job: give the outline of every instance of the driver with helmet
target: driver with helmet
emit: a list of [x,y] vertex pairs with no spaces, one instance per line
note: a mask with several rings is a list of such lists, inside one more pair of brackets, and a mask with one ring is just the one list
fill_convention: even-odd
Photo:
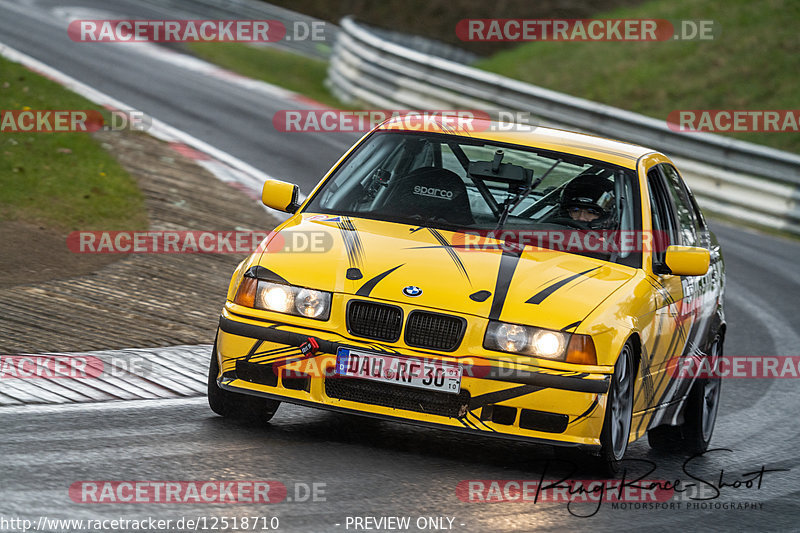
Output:
[[602,176],[583,174],[575,178],[564,187],[560,199],[561,211],[574,221],[582,223],[590,227],[599,227],[609,220],[614,209],[614,183]]

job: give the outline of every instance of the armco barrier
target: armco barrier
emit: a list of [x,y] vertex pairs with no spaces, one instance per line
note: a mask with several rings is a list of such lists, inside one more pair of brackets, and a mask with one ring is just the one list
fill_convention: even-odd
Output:
[[386,40],[390,34],[370,29],[348,17],[342,20],[331,58],[328,74],[328,85],[341,100],[371,106],[400,109],[480,109],[488,111],[530,112],[541,124],[585,131],[652,147],[671,156],[704,207],[709,210],[752,223],[800,234],[800,156],[758,145],[707,133],[688,134],[672,131],[663,121],[560,93],[480,70]]

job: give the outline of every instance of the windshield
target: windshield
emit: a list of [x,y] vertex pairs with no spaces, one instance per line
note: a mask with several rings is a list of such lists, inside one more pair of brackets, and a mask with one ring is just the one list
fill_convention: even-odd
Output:
[[[430,133],[376,132],[361,144],[315,194],[305,211],[345,215],[460,231],[569,230],[637,230],[638,198],[634,171],[569,154],[562,154],[514,145],[495,144],[478,139]],[[634,255],[629,251],[595,254],[605,259],[630,263]]]

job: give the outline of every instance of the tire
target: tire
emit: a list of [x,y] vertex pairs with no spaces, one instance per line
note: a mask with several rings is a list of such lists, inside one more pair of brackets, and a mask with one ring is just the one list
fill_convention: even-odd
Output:
[[634,350],[631,342],[627,342],[619,355],[609,389],[605,416],[601,436],[601,447],[599,459],[601,469],[610,474],[616,474],[620,469],[620,462],[623,458],[627,449],[631,429],[634,398],[635,365],[634,360]]
[[209,366],[207,395],[209,405],[212,411],[221,416],[226,418],[267,422],[274,416],[280,404],[280,401],[249,395],[230,392],[220,388],[217,383],[216,379],[219,373],[219,366],[215,341]]
[[[648,431],[648,441],[651,447],[657,450],[669,452],[679,452],[691,454],[702,453],[708,449],[713,433],[718,411],[721,389],[721,381],[719,377],[697,379],[693,385],[686,402],[684,414],[684,423],[678,426],[659,426]],[[709,351],[709,357],[723,357],[723,337],[717,333]]]

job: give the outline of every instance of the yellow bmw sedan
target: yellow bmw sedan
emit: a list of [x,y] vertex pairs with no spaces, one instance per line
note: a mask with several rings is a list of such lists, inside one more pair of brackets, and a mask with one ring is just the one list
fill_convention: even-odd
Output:
[[652,149],[593,136],[545,128],[509,129],[488,121],[481,128],[451,127],[434,121],[420,125],[395,118],[376,127],[347,151],[301,205],[296,185],[269,179],[264,185],[262,199],[267,206],[292,214],[232,274],[209,368],[208,399],[213,411],[223,416],[270,419],[283,402],[483,435],[582,448],[614,472],[631,442],[647,434],[653,447],[701,451],[709,446],[719,403],[719,378],[678,373],[688,360],[713,364],[721,356],[726,326],[723,311],[724,269],[720,249],[692,195],[671,160]]

